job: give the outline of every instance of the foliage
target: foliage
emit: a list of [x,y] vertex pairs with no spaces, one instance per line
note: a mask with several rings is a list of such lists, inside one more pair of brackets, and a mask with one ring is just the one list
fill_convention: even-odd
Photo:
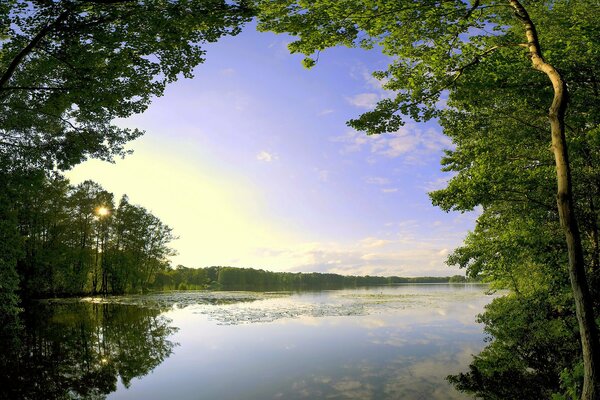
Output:
[[478,318],[485,325],[485,329],[492,341],[472,362],[467,373],[462,373],[450,377],[450,381],[460,390],[471,392],[480,397],[488,399],[540,399],[547,398],[561,389],[557,378],[562,372],[563,366],[572,366],[580,357],[577,333],[577,323],[568,293],[560,297],[538,292],[523,296],[515,294],[495,299],[487,308],[485,313]]
[[204,60],[203,44],[215,41],[225,35],[236,35],[251,13],[242,2],[215,0],[182,0],[174,1],[152,0],[71,1],[65,0],[48,2],[13,0],[0,9],[4,38],[0,43],[0,156],[7,157],[15,164],[40,167],[66,169],[90,157],[109,160],[115,155],[125,155],[125,143],[141,134],[140,130],[118,127],[112,120],[145,111],[153,97],[162,95],[166,84],[174,81],[181,75],[191,78],[193,68]]
[[179,264],[175,269],[165,270],[158,273],[151,287],[158,290],[181,290],[214,288],[228,290],[268,290],[335,289],[368,286],[399,284],[432,283],[464,283],[473,281],[462,276],[444,277],[405,277],[355,276],[326,273],[308,273],[274,272],[251,268],[239,268],[226,266],[202,268],[188,268]]
[[[115,210],[112,194],[90,180],[73,187],[63,176],[56,175],[51,178],[43,178],[24,195],[18,222],[25,252],[17,261],[17,270],[23,283],[21,288],[26,296],[42,296],[69,295],[87,293],[119,293],[142,290],[147,287],[159,270],[165,269],[168,265],[167,257],[174,253],[168,245],[174,238],[171,229],[142,207],[130,204],[125,195]],[[105,216],[98,213],[100,206],[107,210]]]

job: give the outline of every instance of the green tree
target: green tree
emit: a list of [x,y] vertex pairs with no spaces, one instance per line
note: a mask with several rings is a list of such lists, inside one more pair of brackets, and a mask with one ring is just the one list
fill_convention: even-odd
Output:
[[[488,207],[514,200],[544,205],[546,217],[555,217],[562,228],[561,249],[564,255],[554,266],[566,264],[576,309],[584,367],[583,399],[600,399],[600,352],[592,298],[586,276],[586,259],[590,259],[589,248],[597,255],[597,232],[591,244],[580,233],[580,226],[595,228],[597,213],[583,194],[575,205],[573,191],[579,183],[573,181],[572,170],[578,177],[586,175],[581,166],[587,166],[589,176],[597,175],[595,160],[597,152],[591,145],[598,132],[598,111],[590,109],[598,95],[596,72],[600,63],[600,53],[597,48],[598,28],[593,16],[598,1],[580,0],[537,2],[474,0],[470,4],[460,1],[431,1],[400,3],[394,1],[334,0],[284,1],[261,1],[260,29],[291,33],[299,38],[290,44],[290,51],[306,53],[305,66],[313,66],[322,50],[336,45],[378,47],[392,59],[388,69],[374,73],[394,95],[379,102],[376,108],[349,122],[352,127],[373,134],[396,131],[407,117],[419,121],[440,117],[446,131],[460,131],[465,125],[470,135],[463,135],[457,152],[450,155],[446,168],[464,174],[454,180],[455,195],[442,200],[434,194],[434,200],[448,208],[467,210],[479,205]],[[511,147],[487,148],[490,153],[480,153],[482,140],[503,141]],[[524,252],[532,243],[513,243],[509,247],[526,260],[532,260]],[[552,145],[553,160],[540,153],[539,140]],[[547,207],[552,196],[545,190],[552,181],[557,190],[556,203]],[[540,248],[551,247],[555,242],[542,242],[546,235],[534,244]],[[447,96],[449,108],[445,110],[438,105],[443,96]],[[517,168],[532,170],[530,176],[514,174]],[[520,141],[529,144],[523,151],[516,150]],[[567,125],[572,153],[567,152]],[[552,168],[555,174],[551,181],[547,173]],[[524,264],[540,264],[540,258]],[[507,213],[496,208],[491,214]],[[474,266],[483,263],[475,256]],[[581,224],[587,214],[594,215]]]
[[70,274],[69,279],[73,286],[73,292],[78,293],[82,293],[86,287],[89,272],[95,271],[96,254],[95,238],[98,222],[97,210],[100,205],[107,204],[112,201],[112,196],[96,183],[88,180],[78,185],[70,191],[68,202],[71,215],[71,220],[70,224],[73,240],[71,244],[74,251],[74,256],[72,274]]
[[167,245],[176,238],[172,233],[172,229],[163,223],[155,216],[142,207],[130,204],[125,195],[121,200],[118,207],[115,211],[112,233],[108,244],[110,248],[107,253],[107,270],[113,291],[122,292],[129,287],[135,290],[146,290],[153,281],[156,273],[167,268],[169,256],[174,255],[174,251]]

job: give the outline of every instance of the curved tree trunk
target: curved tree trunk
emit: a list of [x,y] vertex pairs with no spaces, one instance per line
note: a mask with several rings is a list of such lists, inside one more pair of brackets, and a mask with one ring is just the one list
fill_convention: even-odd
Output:
[[569,275],[576,307],[576,311],[580,334],[584,366],[584,382],[581,400],[600,400],[600,343],[598,339],[598,331],[595,323],[593,307],[585,272],[584,256],[580,234],[575,215],[575,210],[572,189],[572,181],[566,141],[564,120],[568,99],[567,87],[559,72],[543,59],[535,26],[531,20],[526,10],[518,0],[508,0],[524,27],[527,40],[527,44],[533,67],[537,70],[546,74],[552,84],[554,92],[554,97],[548,114],[551,126],[552,148],[555,158],[557,178],[557,200],[560,222],[564,232],[568,250],[569,262]]

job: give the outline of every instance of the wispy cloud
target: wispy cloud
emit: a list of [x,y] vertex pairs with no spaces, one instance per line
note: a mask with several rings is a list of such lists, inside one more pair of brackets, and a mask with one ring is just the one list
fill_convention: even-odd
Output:
[[449,181],[452,177],[453,176],[449,175],[445,177],[440,177],[423,183],[423,184],[420,189],[424,189],[427,192],[431,192],[437,190],[443,189],[447,186]]
[[390,181],[388,178],[382,177],[367,177],[366,179],[365,177],[365,182],[369,184],[378,185],[385,185],[390,183]]
[[382,239],[374,237],[368,237],[363,239],[359,242],[361,246],[365,247],[366,248],[377,248],[382,247],[394,241],[387,239]]
[[435,129],[424,129],[413,123],[409,123],[404,126],[394,134],[385,134],[368,136],[361,132],[353,131],[348,131],[343,135],[333,138],[332,141],[336,142],[343,143],[342,153],[349,153],[361,151],[367,149],[371,155],[389,158],[403,158],[405,162],[417,164],[422,161],[423,156],[437,153],[444,149],[451,148],[452,146],[451,140]]
[[381,192],[384,193],[394,193],[398,192],[399,189],[397,188],[385,188],[381,189]]
[[331,114],[335,112],[335,110],[331,109],[323,109],[316,115],[321,116],[323,116]]
[[364,81],[364,87],[369,91],[346,97],[346,101],[350,104],[358,108],[369,109],[373,109],[380,100],[394,96],[395,92],[384,89],[389,79],[378,79],[371,74],[365,66],[360,65],[350,74],[353,78]]
[[385,79],[379,79],[375,77],[365,68],[362,72],[362,76],[365,81],[366,84],[373,89],[384,92],[389,94],[391,92],[384,89],[384,86],[388,83],[389,79],[383,78]]
[[225,68],[220,71],[221,75],[228,76],[234,75],[236,72],[237,71],[233,68]]
[[370,109],[374,108],[379,100],[382,99],[380,95],[376,93],[362,93],[352,96],[346,97],[347,102],[352,105],[359,108]]
[[279,158],[277,154],[272,153],[262,150],[264,151],[260,151],[256,156],[257,161],[265,162],[271,162],[277,160]]
[[328,182],[330,178],[331,174],[332,173],[328,170],[316,168],[314,169],[317,174],[317,179],[321,182]]

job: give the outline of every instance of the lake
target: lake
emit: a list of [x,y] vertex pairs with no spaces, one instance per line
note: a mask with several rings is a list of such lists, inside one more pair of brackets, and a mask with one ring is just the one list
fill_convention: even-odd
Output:
[[0,389],[1,398],[46,399],[73,398],[144,399],[232,399],[465,399],[469,397],[454,390],[445,380],[446,375],[466,370],[471,358],[484,347],[484,334],[475,317],[492,298],[484,285],[430,284],[297,293],[211,292],[176,292],[148,295],[42,301],[28,308],[24,315],[24,331],[2,354],[2,371],[6,383]]

